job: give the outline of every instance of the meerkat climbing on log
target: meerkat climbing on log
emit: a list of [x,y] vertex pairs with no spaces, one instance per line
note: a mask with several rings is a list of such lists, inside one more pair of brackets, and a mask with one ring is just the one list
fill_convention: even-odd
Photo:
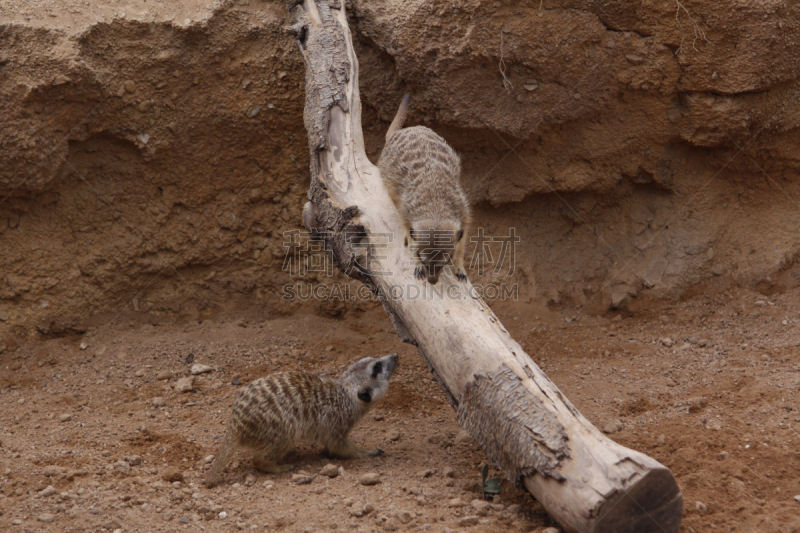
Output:
[[297,371],[272,374],[254,381],[241,392],[233,407],[231,419],[219,451],[205,479],[206,486],[212,487],[219,483],[222,472],[237,450],[241,448],[250,449],[253,453],[253,463],[256,468],[271,473],[280,473],[291,469],[295,466],[277,463],[301,440],[314,441],[326,447],[330,454],[343,458],[353,458],[381,455],[383,450],[360,450],[346,437],[353,427],[388,392],[389,380],[395,369],[398,357],[395,353],[378,359],[370,357],[364,358],[351,365],[338,379]]
[[420,126],[402,128],[408,110],[409,96],[405,95],[386,135],[386,143],[377,165],[390,196],[401,216],[404,227],[404,245],[411,247],[416,279],[425,279],[432,284],[437,283],[442,268],[452,263],[456,278],[462,281],[466,280],[466,269],[464,263],[466,238],[471,220],[471,213],[467,197],[460,183],[460,158],[444,139],[427,127]]

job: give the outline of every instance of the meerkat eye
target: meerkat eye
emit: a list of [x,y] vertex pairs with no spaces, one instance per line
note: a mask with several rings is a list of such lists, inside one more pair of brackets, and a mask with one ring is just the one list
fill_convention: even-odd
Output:
[[378,361],[379,362],[375,363],[372,369],[372,379],[377,378],[377,377],[382,371],[382,362]]
[[372,401],[372,390],[369,388],[368,388],[361,390],[357,395],[360,400],[368,403]]
[[415,230],[413,228],[409,230],[409,234],[412,240],[414,240],[415,239],[414,234],[415,234]]
[[463,229],[462,229],[457,232],[457,241],[460,241],[463,237],[463,233],[464,233]]

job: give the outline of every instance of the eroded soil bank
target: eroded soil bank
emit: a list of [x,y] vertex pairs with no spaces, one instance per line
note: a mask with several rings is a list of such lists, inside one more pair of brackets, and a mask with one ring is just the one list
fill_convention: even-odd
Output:
[[[690,288],[715,277],[769,294],[797,285],[798,187],[798,14],[796,5],[733,2],[713,6],[698,2],[588,3],[462,1],[440,4],[398,1],[349,3],[360,62],[366,137],[370,156],[377,159],[386,127],[403,92],[414,96],[409,122],[429,125],[447,138],[463,156],[464,180],[476,205],[476,224],[496,239],[508,235],[512,226],[518,239],[513,272],[470,273],[474,281],[518,283],[532,303],[581,305],[594,314],[652,297],[674,299]],[[168,314],[194,319],[244,305],[275,315],[303,307],[301,301],[282,307],[282,286],[298,281],[285,271],[287,232],[298,230],[308,178],[302,112],[304,68],[295,43],[282,31],[291,19],[283,2],[231,1],[213,3],[124,1],[113,4],[21,0],[0,6],[0,147],[0,326],[7,345],[27,336],[81,330],[90,316],[111,309]],[[308,304],[335,316],[342,304]]]

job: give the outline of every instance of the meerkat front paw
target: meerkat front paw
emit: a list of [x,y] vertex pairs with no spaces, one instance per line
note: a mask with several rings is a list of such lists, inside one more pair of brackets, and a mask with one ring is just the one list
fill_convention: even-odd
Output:
[[457,269],[455,275],[458,280],[462,282],[466,281],[467,280],[467,276],[465,272],[461,269]]
[[419,266],[415,268],[414,273],[415,278],[419,280],[423,280],[427,278],[427,275],[425,271],[425,267]]
[[383,455],[385,452],[381,449],[374,449],[370,450],[365,450],[365,454],[371,457],[375,457]]

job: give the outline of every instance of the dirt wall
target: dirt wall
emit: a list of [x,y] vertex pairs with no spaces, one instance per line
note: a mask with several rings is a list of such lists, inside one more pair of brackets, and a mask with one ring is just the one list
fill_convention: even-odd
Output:
[[[508,2],[479,0],[447,3],[389,0],[348,2],[360,63],[368,154],[377,159],[386,127],[403,92],[414,96],[409,123],[429,125],[452,143],[463,156],[464,180],[476,206],[476,222],[491,236],[518,235],[513,269],[471,273],[472,281],[517,283],[522,301],[586,307],[596,312],[633,305],[646,298],[677,298],[693,287],[748,285],[769,293],[797,285],[800,114],[796,71],[800,71],[799,7],[779,2]],[[111,313],[154,320],[161,314],[197,320],[231,308],[275,315],[307,305],[333,315],[372,303],[286,302],[282,286],[298,280],[283,270],[286,262],[285,232],[298,230],[309,172],[302,114],[304,67],[295,43],[282,31],[291,19],[284,2],[241,1],[208,3],[124,1],[114,6],[69,0],[3,4],[0,12],[0,349],[24,335],[56,334],[82,328],[94,315]],[[325,280],[325,273],[313,273],[300,281]]]

